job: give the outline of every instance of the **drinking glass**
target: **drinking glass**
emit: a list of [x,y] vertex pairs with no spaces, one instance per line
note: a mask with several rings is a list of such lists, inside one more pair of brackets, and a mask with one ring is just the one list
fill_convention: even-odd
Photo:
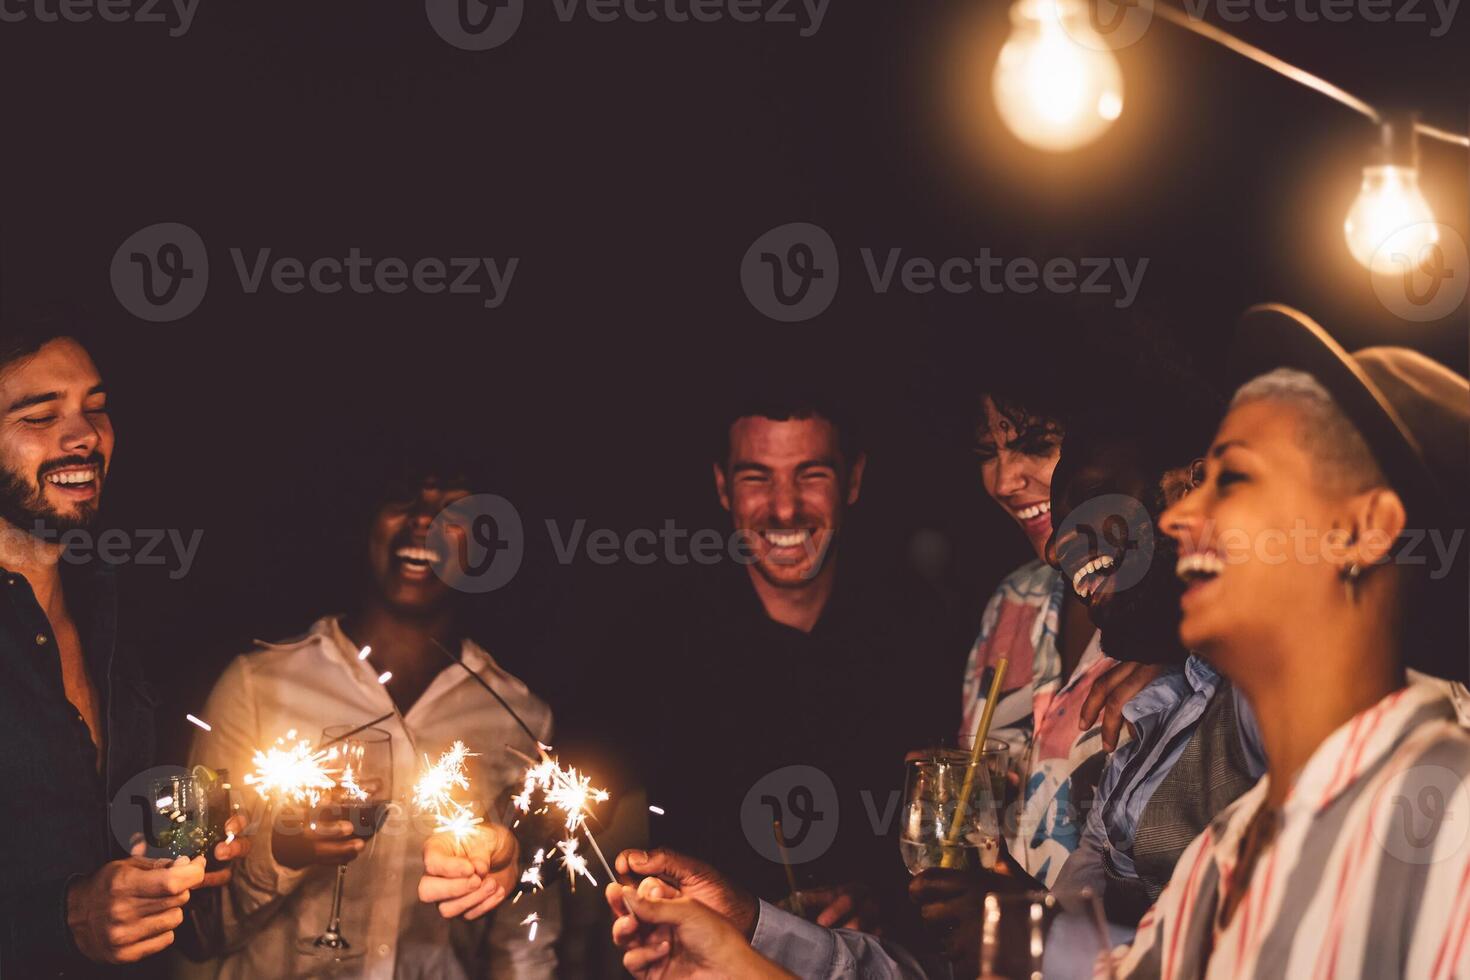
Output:
[[1073,892],[1046,892],[992,893],[986,896],[983,909],[979,967],[979,980],[1042,980],[1046,978],[1113,978],[1109,936],[1100,902],[1094,893],[1086,889]]
[[153,780],[150,789],[153,833],[149,841],[164,849],[170,857],[192,858],[204,852],[211,841],[210,820],[207,794],[193,773],[182,772],[176,775]]
[[1003,743],[989,739],[978,760],[959,750],[938,750],[907,762],[904,803],[900,828],[900,852],[910,873],[916,875],[933,866],[951,869],[993,868],[1000,852],[1000,809],[1005,781],[1006,750]]
[[[335,725],[323,730],[318,747],[326,753],[323,766],[336,777],[336,786],[325,796],[325,804],[318,812],[318,819],[344,819],[352,823],[354,835],[370,838],[380,829],[392,798],[392,743],[390,733],[376,728],[355,731],[352,725]],[[303,952],[335,960],[343,960],[362,956],[362,951],[354,949],[341,932],[341,911],[347,864],[337,866],[330,918],[326,929],[319,937],[299,939],[298,948]]]

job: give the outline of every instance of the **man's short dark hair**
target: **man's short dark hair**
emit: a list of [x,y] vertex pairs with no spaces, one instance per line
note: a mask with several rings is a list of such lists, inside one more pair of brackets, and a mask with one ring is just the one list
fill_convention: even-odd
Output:
[[90,333],[86,327],[87,319],[78,309],[57,304],[28,304],[23,306],[0,302],[0,372],[19,361],[32,356],[48,343],[61,339],[72,339],[90,352],[92,347]]
[[730,448],[730,429],[740,418],[755,417],[778,421],[802,420],[821,418],[831,423],[837,431],[839,448],[846,464],[851,465],[865,449],[857,419],[842,396],[827,385],[785,385],[768,381],[731,393],[724,398],[715,419],[717,430],[712,445],[716,453],[715,460],[722,467],[728,463]]

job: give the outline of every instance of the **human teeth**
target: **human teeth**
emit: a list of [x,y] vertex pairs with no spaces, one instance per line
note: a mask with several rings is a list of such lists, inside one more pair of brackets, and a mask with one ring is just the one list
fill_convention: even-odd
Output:
[[1216,576],[1224,571],[1224,563],[1218,556],[1207,552],[1198,552],[1181,556],[1176,565],[1176,576],[1182,579],[1186,579],[1196,576]]
[[763,533],[767,541],[775,547],[794,547],[804,543],[810,532],[804,531],[767,531]]
[[90,469],[58,471],[46,474],[45,480],[54,484],[69,485],[91,482],[95,477],[96,473],[95,469]]
[[438,553],[427,549],[418,547],[404,547],[397,550],[395,554],[399,559],[416,562],[431,563],[438,560]]
[[1093,589],[1083,589],[1083,580],[1093,573],[1111,568],[1116,564],[1111,556],[1102,555],[1095,558],[1083,565],[1074,575],[1072,582],[1073,589],[1084,598],[1090,595]]
[[1051,508],[1050,502],[1046,502],[1037,504],[1016,512],[1018,517],[1022,520],[1028,520],[1033,519],[1049,512]]

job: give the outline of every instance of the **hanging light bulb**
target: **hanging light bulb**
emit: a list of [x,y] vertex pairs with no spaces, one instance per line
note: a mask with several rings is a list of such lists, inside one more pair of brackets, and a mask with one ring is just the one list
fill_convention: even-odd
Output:
[[1417,148],[1413,117],[1400,117],[1382,123],[1380,144],[1376,147],[1374,163],[1364,168],[1361,188],[1345,220],[1344,230],[1348,246],[1355,259],[1375,274],[1397,275],[1423,264],[1430,258],[1429,251],[1440,239],[1433,214],[1419,188]]
[[1123,104],[1122,74],[1115,56],[1090,22],[1088,8],[1082,0],[1019,0],[1011,7],[1012,32],[1001,51],[993,76],[993,93],[1003,121],[1021,141],[1040,149],[1058,152],[1076,149],[1098,138],[1121,113]]

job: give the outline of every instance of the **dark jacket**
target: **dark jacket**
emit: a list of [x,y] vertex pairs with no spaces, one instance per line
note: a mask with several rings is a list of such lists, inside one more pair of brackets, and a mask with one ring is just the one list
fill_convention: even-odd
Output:
[[109,805],[128,780],[143,772],[153,759],[155,697],[132,662],[116,646],[117,609],[114,570],[102,565],[62,566],[66,602],[82,641],[86,663],[99,698],[105,742],[100,773],[89,729],[65,694],[55,636],[25,577],[0,569],[0,811],[4,833],[0,835],[0,977],[84,976],[93,971],[78,953],[66,922],[65,897],[68,883],[127,853],[110,828]]

